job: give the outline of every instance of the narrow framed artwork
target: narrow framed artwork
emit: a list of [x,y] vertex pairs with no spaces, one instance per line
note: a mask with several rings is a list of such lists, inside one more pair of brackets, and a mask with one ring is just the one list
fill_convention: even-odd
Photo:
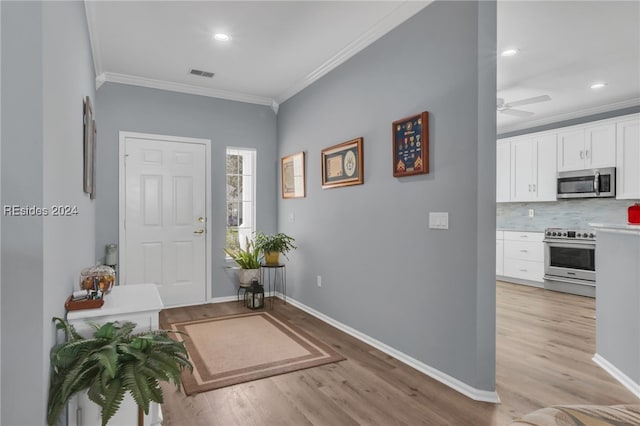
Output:
[[97,130],[95,120],[92,120],[92,125],[91,148],[91,186],[90,199],[96,199],[96,156],[97,152],[96,148],[97,140]]
[[322,188],[324,189],[345,186],[364,184],[363,142],[363,138],[360,137],[322,150],[321,156],[322,164]]
[[393,122],[392,126],[393,152],[393,177],[401,177],[419,174],[427,174],[429,171],[429,149],[428,126],[428,112],[425,112]]
[[92,140],[94,135],[93,126],[92,104],[89,95],[84,99],[83,124],[83,189],[85,193],[91,194],[93,187],[93,144]]
[[301,198],[305,197],[306,178],[305,163],[305,152],[301,152],[287,156],[281,158],[282,199],[295,198]]

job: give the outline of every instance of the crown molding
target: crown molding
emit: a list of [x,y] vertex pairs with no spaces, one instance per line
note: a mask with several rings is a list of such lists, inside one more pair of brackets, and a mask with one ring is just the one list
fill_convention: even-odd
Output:
[[300,80],[296,82],[282,93],[277,99],[280,104],[301,91],[349,59],[374,42],[433,2],[433,0],[410,1],[404,1],[390,13],[375,24],[364,33]]
[[496,132],[499,134],[504,134],[512,132],[560,122],[588,116],[631,107],[640,106],[640,97],[636,97],[628,100],[599,106],[598,107],[588,108],[563,114],[560,114],[535,120],[503,127],[499,127]]
[[96,84],[99,88],[104,82],[110,82],[130,85],[157,89],[176,92],[229,100],[268,106],[276,110],[279,105],[271,98],[257,96],[241,93],[184,84],[146,78],[123,74],[106,72],[99,75],[96,79]]

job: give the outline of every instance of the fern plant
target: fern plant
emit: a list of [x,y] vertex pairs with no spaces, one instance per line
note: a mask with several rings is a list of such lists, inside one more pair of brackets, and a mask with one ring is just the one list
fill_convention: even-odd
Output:
[[154,331],[136,334],[132,333],[136,324],[129,322],[109,322],[100,326],[94,325],[93,338],[86,339],[79,335],[71,324],[59,318],[54,318],[57,329],[65,331],[67,340],[53,347],[50,354],[51,367],[47,414],[47,424],[51,426],[55,424],[61,412],[72,396],[78,392],[87,390],[89,399],[101,407],[101,417],[103,426],[109,421],[118,410],[125,395],[128,391],[142,411],[148,415],[151,402],[163,403],[163,395],[159,381],[172,381],[179,389],[181,371],[186,368],[193,370],[184,343],[170,339],[168,331]]

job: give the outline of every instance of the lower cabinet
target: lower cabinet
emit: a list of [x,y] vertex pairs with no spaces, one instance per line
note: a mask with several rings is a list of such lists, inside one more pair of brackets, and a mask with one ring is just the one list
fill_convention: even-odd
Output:
[[[133,284],[114,287],[110,293],[105,296],[103,308],[68,312],[67,319],[84,338],[92,335],[93,329],[91,323],[101,324],[118,321],[129,321],[137,324],[135,331],[141,332],[159,329],[159,312],[163,306],[155,284]],[[99,406],[90,401],[86,393],[75,395],[70,401],[68,408],[68,426],[88,426],[101,425],[101,415]],[[137,425],[138,409],[137,405],[131,396],[127,394],[118,411],[109,421],[109,425]],[[158,426],[162,424],[162,417],[160,407],[157,403],[151,403],[149,414],[144,417],[144,426]]]
[[544,238],[544,233],[540,232],[529,232],[503,231],[503,273],[496,275],[501,275],[508,280],[508,278],[513,278],[523,281],[520,283],[535,285],[543,283],[544,269],[544,247],[542,241]]

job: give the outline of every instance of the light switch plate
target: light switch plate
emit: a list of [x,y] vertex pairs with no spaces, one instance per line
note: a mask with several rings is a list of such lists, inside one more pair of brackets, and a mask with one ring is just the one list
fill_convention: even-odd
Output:
[[289,213],[288,216],[288,222],[292,223],[295,222],[295,214],[293,213]]
[[449,229],[449,221],[448,212],[429,212],[429,228],[434,229]]

